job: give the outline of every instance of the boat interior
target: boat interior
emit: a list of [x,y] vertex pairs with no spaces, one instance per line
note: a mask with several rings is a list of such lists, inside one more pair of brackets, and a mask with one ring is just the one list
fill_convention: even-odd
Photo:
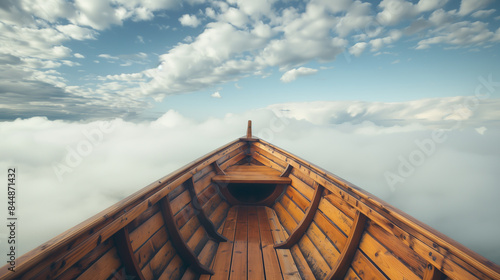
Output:
[[0,271],[0,278],[41,279],[246,279],[445,279],[500,279],[499,267],[454,241],[342,179],[311,164],[271,144],[250,135],[245,136],[220,148],[153,183],[127,198],[21,257],[15,273]]

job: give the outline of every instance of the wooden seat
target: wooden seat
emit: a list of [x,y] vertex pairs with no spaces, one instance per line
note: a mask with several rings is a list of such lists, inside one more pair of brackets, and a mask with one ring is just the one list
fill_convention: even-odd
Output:
[[280,172],[276,170],[266,166],[250,165],[235,165],[226,169],[224,175],[217,175],[212,178],[212,182],[237,183],[267,184],[291,184],[291,179],[287,177],[282,177]]

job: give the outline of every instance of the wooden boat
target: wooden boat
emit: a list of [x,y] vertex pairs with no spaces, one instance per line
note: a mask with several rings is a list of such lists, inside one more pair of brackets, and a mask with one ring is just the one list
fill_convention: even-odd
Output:
[[216,150],[161,179],[17,259],[14,273],[8,270],[9,264],[0,269],[0,279],[253,279],[458,279],[500,279],[500,267],[431,228],[344,180],[263,140],[252,137],[250,121],[247,135]]

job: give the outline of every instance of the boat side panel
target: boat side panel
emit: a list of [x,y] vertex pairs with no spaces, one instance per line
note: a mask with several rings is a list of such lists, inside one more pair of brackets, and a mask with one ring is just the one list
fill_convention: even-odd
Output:
[[[500,267],[492,263],[458,243],[422,223],[352,184],[297,157],[273,145],[261,140],[253,143],[252,149],[259,157],[270,156],[265,160],[277,165],[289,164],[306,175],[317,183],[322,185],[330,192],[326,198],[347,216],[351,216],[350,212],[354,209],[364,214],[373,222],[392,236],[391,240],[399,239],[397,243],[391,243],[382,236],[366,232],[361,243],[365,249],[378,248],[389,256],[386,260],[380,253],[369,258],[385,273],[385,268],[394,266],[408,269],[403,274],[408,275],[408,279],[421,278],[423,261],[428,265],[433,266],[452,279],[500,279]],[[278,209],[281,205],[275,209],[280,218],[286,217],[286,210]],[[282,221],[284,227],[287,228],[287,221]],[[409,260],[417,255],[417,259]],[[364,252],[362,247],[360,252]]]

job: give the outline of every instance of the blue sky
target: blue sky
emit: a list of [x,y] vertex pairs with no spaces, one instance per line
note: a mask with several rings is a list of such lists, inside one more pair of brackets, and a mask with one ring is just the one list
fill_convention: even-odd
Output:
[[[0,118],[6,120],[36,116],[46,116],[50,119],[87,120],[118,117],[137,121],[156,119],[171,108],[199,119],[263,107],[279,102],[324,100],[407,101],[421,98],[471,95],[478,76],[499,72],[500,11],[496,2],[487,0],[439,1],[416,1],[390,0],[366,2],[346,0],[332,1],[227,1],[96,1],[26,1],[5,1],[0,10],[2,46],[0,50],[3,81],[0,90],[4,111]],[[216,91],[221,98],[210,98]]]
[[[141,0],[9,0],[0,2],[0,168],[18,167],[22,190],[19,195],[20,255],[198,157],[244,134],[247,120],[253,119],[254,134],[344,178],[500,264],[499,218],[500,114],[500,5],[495,0],[394,0],[372,1],[336,0],[287,1]],[[397,170],[403,160],[419,151],[418,143],[442,128],[448,137],[407,177]],[[62,174],[59,166],[66,164],[71,151],[87,140],[86,133],[97,130],[104,121],[114,125],[71,170]],[[402,177],[395,184],[386,178],[389,173]],[[5,229],[0,228],[0,252],[4,245]],[[0,198],[0,209],[6,209],[6,201]],[[464,217],[470,227],[464,228]]]

